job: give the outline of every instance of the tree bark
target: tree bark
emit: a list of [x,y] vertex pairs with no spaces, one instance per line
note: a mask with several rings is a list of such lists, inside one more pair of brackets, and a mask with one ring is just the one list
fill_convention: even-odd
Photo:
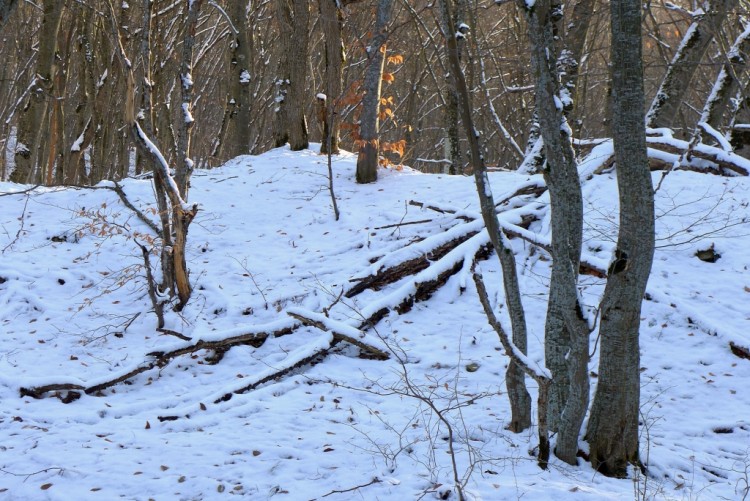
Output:
[[639,464],[638,428],[640,396],[639,331],[641,306],[652,263],[654,250],[654,198],[652,181],[648,166],[644,118],[644,99],[641,33],[641,2],[637,0],[622,0],[610,3],[612,36],[611,59],[613,134],[620,207],[620,221],[615,260],[610,267],[606,287],[601,304],[599,377],[587,431],[592,467],[607,475],[625,477],[628,464]]
[[362,112],[360,118],[360,147],[357,161],[356,174],[356,181],[361,184],[375,182],[377,178],[377,169],[379,162],[379,113],[383,71],[385,62],[386,42],[389,34],[387,26],[391,17],[393,0],[379,0],[373,37],[368,48],[368,57],[363,86],[365,93],[362,102]]
[[282,146],[288,142],[293,151],[305,150],[309,145],[307,124],[305,114],[305,94],[307,83],[307,52],[309,40],[308,28],[310,5],[306,0],[276,0],[277,14],[280,30],[282,49],[282,57],[280,65],[280,75],[277,80],[275,143],[276,147]]
[[571,141],[571,132],[563,113],[563,99],[557,74],[557,62],[555,55],[554,23],[559,19],[559,13],[550,0],[539,0],[531,7],[524,1],[519,1],[519,6],[525,11],[529,27],[529,35],[536,92],[536,107],[546,160],[543,173],[550,192],[551,210],[552,254],[553,260],[545,337],[545,361],[553,376],[550,392],[550,429],[559,431],[555,453],[560,459],[571,464],[577,464],[578,438],[589,400],[588,359],[589,328],[577,295],[577,281],[581,250],[583,221],[582,196],[576,161]]
[[340,122],[338,115],[337,104],[342,96],[343,82],[343,68],[346,60],[344,44],[342,38],[342,29],[343,19],[341,11],[337,4],[336,0],[319,0],[320,21],[324,36],[325,44],[325,90],[326,98],[325,102],[323,134],[320,153],[338,154],[340,150],[339,144]]
[[41,148],[43,124],[47,117],[50,100],[54,93],[54,84],[56,69],[55,55],[57,50],[57,40],[65,2],[58,0],[45,0],[43,6],[43,19],[39,37],[39,46],[35,79],[29,102],[21,118],[18,131],[18,143],[15,154],[16,166],[10,177],[10,181],[20,183],[29,182],[35,179],[41,181],[41,162],[43,155]]
[[190,148],[192,131],[194,124],[194,118],[192,114],[193,102],[193,51],[195,43],[195,37],[198,19],[203,0],[187,0],[187,16],[182,46],[182,55],[180,71],[181,106],[182,116],[178,130],[178,150],[177,167],[175,173],[175,180],[183,200],[188,201],[189,180],[194,168],[194,163],[190,156]]
[[230,3],[228,11],[231,21],[237,31],[231,46],[229,96],[227,102],[229,113],[231,138],[229,140],[229,157],[250,154],[251,130],[252,119],[251,112],[251,84],[253,80],[252,56],[253,48],[252,32],[247,22],[247,0],[235,0]]

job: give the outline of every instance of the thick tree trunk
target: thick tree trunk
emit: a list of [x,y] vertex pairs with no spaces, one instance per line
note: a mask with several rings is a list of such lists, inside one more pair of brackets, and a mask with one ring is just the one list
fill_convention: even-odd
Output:
[[646,116],[647,127],[653,128],[666,127],[675,127],[675,122],[681,104],[685,101],[686,95],[692,88],[691,83],[710,44],[721,29],[721,24],[726,18],[727,12],[737,6],[737,0],[710,0],[707,12],[701,15],[688,29],[679,48],[675,54],[669,66],[666,74]]
[[41,149],[43,125],[47,118],[51,98],[54,94],[54,85],[56,69],[55,56],[57,49],[57,40],[65,2],[56,0],[45,0],[43,7],[43,19],[39,37],[39,46],[35,79],[28,105],[21,118],[18,133],[18,142],[15,154],[16,166],[10,177],[10,181],[23,183],[42,179],[41,167],[44,155]]
[[293,152],[309,147],[307,124],[305,116],[305,92],[307,84],[307,53],[309,38],[308,29],[310,3],[304,0],[276,0],[276,9],[282,47],[282,55],[279,67],[279,75],[276,80],[276,115],[274,135],[274,142],[276,147],[282,146],[288,142]]
[[307,123],[305,115],[306,103],[305,94],[307,86],[307,70],[308,66],[307,57],[309,38],[308,28],[310,13],[310,3],[306,0],[293,0],[293,20],[292,39],[287,42],[291,48],[288,54],[290,65],[290,77],[287,112],[289,131],[289,143],[291,151],[298,151],[308,148],[309,144]]
[[231,49],[229,74],[230,78],[229,95],[227,101],[230,137],[228,143],[228,156],[233,157],[250,153],[251,131],[252,118],[251,111],[251,84],[253,80],[252,56],[253,48],[252,31],[247,22],[247,1],[233,0],[230,4],[228,13],[234,26],[237,30]]
[[589,356],[588,347],[589,331],[577,294],[577,279],[581,253],[583,217],[581,188],[568,124],[563,114],[562,103],[554,48],[555,40],[553,28],[559,14],[549,0],[540,0],[531,7],[524,1],[519,2],[527,16],[536,92],[536,106],[546,159],[544,176],[550,192],[551,208],[552,250],[553,261],[545,338],[546,364],[554,376],[550,392],[550,426],[559,432],[555,453],[561,459],[571,464],[577,464],[578,438],[589,400],[588,360]]
[[356,181],[362,184],[377,181],[377,169],[379,161],[379,116],[382,79],[385,61],[386,42],[389,34],[387,28],[391,15],[393,0],[379,0],[373,37],[368,48],[368,57],[363,86],[365,92],[362,103],[362,112],[360,118],[360,146],[356,171]]
[[[525,355],[527,351],[527,329],[518,280],[515,258],[512,249],[505,245],[495,210],[495,204],[485,166],[479,136],[474,126],[468,90],[461,67],[455,34],[451,29],[443,33],[447,44],[449,65],[456,87],[459,109],[469,142],[471,163],[477,188],[483,219],[493,246],[501,264],[506,302],[511,320],[513,344]],[[524,370],[515,360],[512,353],[508,353],[512,360],[509,364],[506,374],[506,381],[512,414],[508,429],[517,433],[531,427],[531,398],[526,388]],[[440,4],[444,28],[450,28],[450,11],[449,0],[440,0]]]
[[639,464],[638,430],[640,397],[639,334],[641,306],[652,264],[654,249],[654,200],[652,180],[649,172],[643,110],[644,102],[641,32],[641,2],[637,0],[622,0],[610,3],[612,36],[611,59],[613,134],[620,207],[620,222],[615,259],[609,270],[607,283],[601,305],[599,377],[587,431],[592,466],[606,475],[625,476],[628,464]]

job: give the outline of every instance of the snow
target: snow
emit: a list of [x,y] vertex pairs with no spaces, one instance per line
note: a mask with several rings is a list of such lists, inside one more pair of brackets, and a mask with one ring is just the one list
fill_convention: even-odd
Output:
[[[167,326],[192,340],[186,341],[159,331],[146,292],[141,252],[132,237],[152,233],[109,189],[35,188],[0,182],[0,433],[0,499],[221,499],[232,494],[246,499],[439,499],[454,488],[446,425],[424,399],[429,399],[452,427],[458,477],[464,479],[469,500],[631,500],[637,490],[646,499],[742,499],[747,493],[746,472],[750,464],[750,362],[730,354],[729,343],[750,347],[750,221],[750,179],[673,171],[656,193],[657,250],[641,317],[642,421],[641,451],[650,473],[622,481],[601,477],[584,461],[576,468],[552,459],[550,470],[540,471],[529,451],[536,447],[535,429],[518,435],[504,429],[510,418],[504,380],[507,359],[480,306],[467,264],[488,238],[479,221],[479,207],[472,178],[380,169],[378,183],[358,186],[353,180],[357,157],[347,152],[333,158],[334,183],[342,218],[335,222],[327,189],[327,160],[311,147],[299,153],[282,147],[259,156],[242,156],[214,170],[195,170],[190,195],[202,205],[190,229],[187,258],[195,293],[181,313],[167,311]],[[586,257],[605,267],[612,255],[618,214],[615,172],[600,170],[612,150],[611,140],[597,144],[578,169],[583,179]],[[236,345],[215,365],[206,349],[183,355],[110,388],[66,404],[55,398],[19,397],[20,387],[65,383],[89,387],[156,360],[152,354],[237,336],[292,330],[291,334],[271,336],[259,347]],[[550,265],[547,254],[516,238],[505,241],[516,252],[529,329],[529,363],[543,370],[543,333]],[[358,278],[417,256],[462,234],[471,237],[418,274],[350,298],[340,295]],[[392,312],[370,329],[360,326],[362,319],[384,307],[392,308],[421,281],[433,279],[458,263],[459,271],[427,301],[416,302],[407,314]],[[537,242],[549,241],[548,195],[533,200],[521,197],[503,206],[501,225],[516,225],[522,215],[532,212],[543,218],[523,233]],[[280,378],[258,384],[282,369],[321,353],[331,344],[333,330],[386,350],[392,357],[386,361],[358,358],[359,350],[345,343]],[[500,322],[508,324],[497,257],[478,263]],[[543,186],[541,175],[494,172],[487,176],[500,201],[522,186]],[[120,183],[131,202],[156,222],[151,181],[130,179]],[[579,290],[586,312],[598,304],[604,280],[582,275]],[[721,257],[715,264],[699,261],[694,254],[713,245]],[[332,331],[303,326],[287,312],[308,316]],[[408,204],[411,199],[458,212],[443,214]],[[597,372],[596,332],[591,336],[592,371]],[[658,140],[686,146],[662,132]]]

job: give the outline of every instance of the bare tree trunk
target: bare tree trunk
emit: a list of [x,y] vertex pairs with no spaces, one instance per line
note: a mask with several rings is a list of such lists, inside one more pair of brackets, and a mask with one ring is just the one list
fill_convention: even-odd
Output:
[[[455,82],[462,122],[466,130],[470,148],[470,157],[484,222],[494,249],[499,259],[503,273],[503,280],[506,302],[511,320],[513,344],[525,355],[527,351],[527,329],[518,280],[515,258],[512,250],[505,245],[495,210],[495,205],[484,162],[479,136],[474,127],[468,91],[461,67],[455,33],[451,30],[445,32],[450,70]],[[531,427],[531,398],[526,388],[523,368],[512,359],[506,374],[506,382],[512,414],[508,429],[517,433]],[[440,0],[440,5],[444,29],[450,27],[450,23],[445,21],[451,19],[449,0]]]
[[252,117],[251,112],[251,85],[255,69],[251,67],[253,62],[252,57],[252,32],[247,22],[247,0],[235,0],[230,3],[228,11],[233,27],[237,30],[231,48],[229,96],[227,102],[229,123],[228,125],[231,136],[229,140],[229,156],[232,157],[248,154],[250,150]]
[[377,180],[377,169],[379,162],[379,113],[382,79],[385,61],[386,42],[389,34],[387,28],[391,15],[393,0],[379,0],[377,9],[375,26],[368,50],[368,58],[363,85],[365,94],[363,98],[360,122],[360,147],[357,161],[356,176],[357,183],[370,183]]
[[710,44],[721,28],[721,24],[726,18],[727,12],[737,6],[737,0],[713,0],[706,2],[709,6],[708,11],[695,20],[688,29],[679,48],[675,54],[668,68],[667,72],[646,116],[647,127],[653,128],[664,127],[673,127],[680,107],[691,87],[691,83]]
[[558,438],[555,453],[559,458],[571,464],[577,464],[578,438],[589,400],[588,351],[589,328],[578,300],[577,281],[582,241],[583,212],[580,182],[570,136],[571,131],[563,114],[561,94],[554,48],[555,40],[553,26],[560,16],[550,0],[539,0],[531,7],[524,1],[519,1],[519,5],[525,12],[528,20],[533,72],[536,78],[536,107],[546,160],[544,176],[550,192],[551,208],[552,252],[553,260],[545,337],[545,357],[548,368],[552,371],[553,381],[550,390],[550,403],[554,402],[549,421],[552,429],[558,429]]
[[282,59],[280,65],[280,75],[277,79],[275,145],[279,147],[288,142],[293,151],[305,150],[309,145],[307,124],[305,114],[305,92],[307,85],[307,52],[309,40],[308,30],[310,4],[305,0],[276,0],[277,16],[280,28]]
[[638,430],[640,395],[640,371],[639,334],[641,306],[652,264],[654,249],[654,200],[652,180],[648,164],[643,110],[644,104],[641,29],[641,2],[637,0],[623,0],[610,3],[612,36],[611,61],[613,134],[620,207],[620,222],[615,260],[609,268],[607,284],[601,304],[599,377],[587,431],[592,467],[607,475],[625,476],[628,464],[639,464]]
[[16,166],[10,177],[11,182],[29,182],[35,179],[41,182],[41,163],[43,154],[41,150],[43,123],[46,119],[49,108],[50,99],[54,94],[54,85],[56,69],[55,56],[57,49],[57,40],[65,2],[57,0],[45,0],[43,6],[43,19],[39,39],[39,45],[36,74],[29,102],[21,118],[18,133],[18,143],[15,155]]
[[292,11],[288,0],[275,0],[276,12],[276,17],[279,27],[280,42],[282,46],[278,71],[275,81],[275,99],[276,105],[274,111],[274,147],[284,146],[289,140],[289,116],[290,100],[288,95],[291,76],[291,63],[289,52],[294,49],[292,42],[294,36]]
[[194,120],[192,113],[193,103],[193,51],[195,43],[195,36],[199,13],[204,0],[187,0],[187,16],[182,46],[182,55],[180,73],[180,79],[182,119],[179,124],[178,133],[178,155],[175,176],[179,191],[184,201],[188,200],[189,180],[194,168],[194,163],[190,156],[190,147],[192,131]]
[[[320,21],[324,36],[325,44],[325,92],[326,96],[325,105],[323,136],[320,153],[324,153],[339,154],[339,137],[340,121],[338,115],[337,104],[342,96],[343,82],[343,68],[346,60],[345,55],[345,50],[342,38],[342,28],[343,20],[341,11],[337,4],[336,0],[319,0]],[[330,141],[330,151],[327,145]]]

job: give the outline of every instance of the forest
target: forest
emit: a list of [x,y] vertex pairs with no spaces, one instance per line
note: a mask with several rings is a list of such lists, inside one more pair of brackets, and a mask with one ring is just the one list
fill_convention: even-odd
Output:
[[224,496],[301,499],[750,499],[750,401],[744,383],[750,375],[750,259],[745,251],[750,242],[750,3],[743,0],[164,0],[0,0],[0,427],[10,439],[0,450],[0,493],[13,499],[217,499]]

